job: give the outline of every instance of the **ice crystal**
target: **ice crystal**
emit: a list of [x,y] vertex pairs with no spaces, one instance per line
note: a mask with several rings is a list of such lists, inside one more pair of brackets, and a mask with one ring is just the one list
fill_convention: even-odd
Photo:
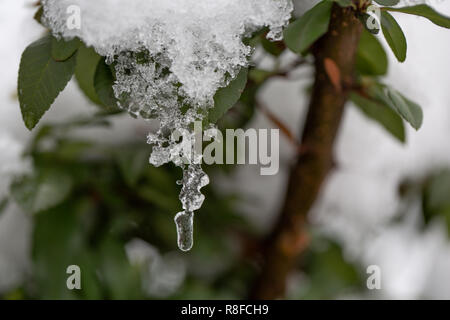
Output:
[[[43,0],[44,10],[43,22],[52,30],[55,36],[67,39],[78,37],[87,45],[92,47],[114,65],[116,79],[113,89],[121,107],[133,115],[146,119],[157,118],[161,124],[159,130],[149,135],[148,142],[153,145],[150,163],[159,166],[171,161],[183,168],[182,190],[179,196],[184,209],[175,218],[180,249],[189,250],[192,246],[192,228],[193,212],[201,207],[204,197],[199,190],[210,181],[199,165],[200,154],[185,155],[181,146],[187,140],[175,141],[171,140],[171,133],[179,129],[192,131],[191,125],[194,121],[203,119],[206,109],[214,106],[213,98],[218,88],[226,86],[238,73],[240,69],[247,66],[251,48],[243,43],[244,38],[265,27],[269,28],[268,39],[281,39],[282,29],[288,22],[293,6],[291,0],[63,0]],[[77,11],[67,11],[74,6],[80,10],[80,28],[69,28],[68,21]]]

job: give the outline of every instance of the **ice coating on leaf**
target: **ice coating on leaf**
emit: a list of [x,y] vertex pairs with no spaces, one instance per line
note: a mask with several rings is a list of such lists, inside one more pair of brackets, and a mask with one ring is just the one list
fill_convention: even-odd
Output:
[[[171,75],[163,81],[166,85],[180,83],[185,94],[195,102],[204,102],[211,99],[218,88],[226,84],[226,75],[235,75],[239,68],[246,65],[250,49],[241,42],[243,37],[266,26],[270,28],[269,38],[280,39],[282,28],[288,21],[293,7],[291,0],[94,0],[44,0],[44,23],[48,25],[54,33],[69,38],[77,36],[103,56],[113,56],[127,51],[138,52],[145,48],[162,68],[168,67]],[[72,11],[66,11],[70,6],[78,6],[80,10],[80,29],[69,29],[67,23]],[[148,79],[162,70],[145,70]],[[152,85],[152,90],[159,93],[156,87],[166,92],[167,86]],[[150,92],[146,93],[151,96],[157,97]]]
[[[159,119],[160,127],[157,132],[149,134],[147,142],[153,146],[150,163],[156,166],[171,162],[183,168],[182,188],[180,198],[184,210],[175,218],[179,239],[179,245],[182,250],[189,250],[192,245],[192,226],[193,212],[201,207],[204,197],[199,190],[210,182],[200,165],[201,153],[187,154],[184,147],[187,143],[195,143],[197,138],[192,129],[192,123],[197,120],[202,121],[208,108],[214,106],[214,95],[219,88],[227,85],[239,72],[241,68],[248,66],[248,58],[253,50],[241,40],[264,27],[269,27],[268,38],[278,40],[282,37],[282,28],[288,23],[293,7],[291,0],[42,0],[44,12],[42,21],[51,29],[55,36],[67,39],[77,37],[107,58],[107,62],[113,64],[116,79],[113,87],[119,106],[133,115],[147,119]],[[68,21],[80,12],[80,28],[69,27]],[[181,140],[173,139],[172,133],[177,130],[187,132]]]

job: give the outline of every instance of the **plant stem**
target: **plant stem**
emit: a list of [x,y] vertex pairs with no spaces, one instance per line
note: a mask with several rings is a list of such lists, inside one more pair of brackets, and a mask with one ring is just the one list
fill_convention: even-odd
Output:
[[[352,8],[342,8],[334,3],[328,32],[316,42],[312,50],[315,60],[315,82],[308,113],[301,140],[302,151],[290,175],[287,193],[283,207],[277,223],[271,233],[264,242],[261,260],[261,271],[250,293],[250,299],[276,299],[284,296],[289,275],[295,266],[299,255],[307,248],[308,238],[305,228],[307,215],[317,198],[324,182],[334,165],[333,152],[335,140],[350,90],[353,86],[355,60],[361,32],[363,27]],[[338,91],[331,81],[325,69],[324,62],[325,58],[333,60],[339,70],[339,75],[343,90]]]

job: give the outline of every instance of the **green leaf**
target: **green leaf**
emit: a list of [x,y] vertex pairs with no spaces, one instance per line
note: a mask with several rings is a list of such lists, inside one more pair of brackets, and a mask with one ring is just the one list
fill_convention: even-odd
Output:
[[214,97],[214,106],[209,112],[208,118],[211,123],[216,123],[228,110],[234,106],[239,99],[243,92],[246,86],[248,74],[248,69],[244,67],[239,73],[235,79],[231,81],[227,87],[221,88],[217,91]]
[[436,218],[439,217],[445,221],[448,235],[450,236],[450,172],[448,169],[439,171],[430,176],[423,187],[423,215],[425,223],[428,224]]
[[124,244],[113,238],[107,238],[102,243],[98,254],[99,256],[99,272],[103,285],[107,286],[109,298],[118,300],[131,299],[137,299],[142,298],[141,287],[141,281],[138,268],[131,265],[125,251]]
[[392,89],[388,89],[388,94],[393,104],[396,108],[397,112],[417,130],[419,130],[422,125],[423,119],[423,112],[420,106],[408,99],[402,95],[397,91]]
[[258,69],[254,68],[249,71],[248,78],[252,81],[259,85],[263,83],[272,76],[274,75],[274,72],[262,69]]
[[[74,291],[68,290],[66,285],[66,281],[69,275],[66,273],[67,267],[74,264],[79,265],[79,260],[75,257],[86,248],[83,246],[82,227],[75,213],[73,204],[64,204],[64,205],[53,208],[34,217],[34,226],[32,242],[33,272],[32,276],[39,295],[45,299],[75,299]],[[83,280],[84,273],[88,270],[82,269],[81,275]]]
[[407,44],[405,36],[401,28],[398,24],[394,17],[387,12],[382,12],[381,16],[381,20],[382,30],[385,37],[390,47],[398,60],[398,61],[403,62],[406,60],[407,50]]
[[353,4],[352,1],[353,0],[333,0],[337,3],[342,7],[344,8],[347,7],[351,6]]
[[81,45],[78,50],[77,59],[77,64],[75,70],[75,77],[79,86],[83,92],[93,103],[97,104],[101,104],[101,102],[97,95],[94,85],[94,79],[98,64],[102,57],[96,53],[94,49]]
[[353,291],[359,292],[365,283],[363,274],[360,272],[361,266],[354,262],[348,260],[341,246],[337,243],[328,239],[314,237],[310,245],[303,258],[303,267],[307,281],[301,285],[301,290],[299,295],[292,298],[297,299],[335,299],[344,293],[350,293]]
[[21,59],[19,71],[18,84],[18,95],[23,119],[26,126],[29,130],[33,129],[47,110],[48,110],[60,92],[64,89],[71,78],[74,72],[76,61],[76,54],[64,62],[58,62],[53,59],[51,54],[52,48],[52,37],[48,35],[43,38],[33,43],[25,49]]
[[306,51],[311,45],[328,31],[329,24],[333,2],[323,1],[308,11],[301,17],[289,25],[284,32],[284,39],[288,48],[294,52],[300,54]]
[[450,17],[443,15],[436,11],[432,8],[425,4],[420,4],[420,5],[398,8],[384,8],[385,10],[405,13],[424,17],[428,19],[433,23],[439,26],[446,28],[450,28]]
[[65,41],[63,38],[59,39],[52,37],[52,55],[53,59],[60,62],[60,61],[64,61],[68,59],[73,56],[80,46],[81,42],[78,38],[75,38],[69,41]]
[[364,30],[361,36],[360,42],[357,54],[357,60],[356,65],[357,69],[361,74],[374,76],[378,76],[385,75],[388,69],[388,59],[385,50],[376,37],[372,35],[368,30]]
[[412,126],[414,128],[417,130],[421,127],[423,120],[423,112],[420,106],[405,97],[396,90],[392,88],[388,87],[384,85],[379,84],[373,87],[373,91],[377,98],[387,104]]
[[8,205],[9,201],[10,200],[6,197],[2,199],[0,199],[0,215],[4,212]]
[[34,18],[35,22],[36,21],[40,24],[41,24],[41,20],[44,12],[42,6],[40,6],[36,12],[33,18]]
[[64,201],[69,195],[72,189],[73,183],[71,176],[60,170],[52,169],[47,169],[45,170],[39,170],[39,172],[33,175],[20,177],[14,181],[11,187],[11,193],[18,204],[28,213],[36,213],[53,207]]
[[381,5],[389,6],[393,6],[397,5],[400,1],[401,0],[373,0],[377,3]]
[[388,106],[384,104],[377,101],[371,100],[356,93],[351,93],[351,100],[366,116],[382,125],[385,129],[401,142],[404,143],[406,139],[405,138],[405,130],[402,118],[394,111]]
[[98,63],[94,78],[94,85],[96,93],[99,99],[103,105],[109,108],[117,108],[117,100],[114,94],[113,86],[114,82],[114,78],[111,70],[109,65],[107,65],[103,60]]
[[274,42],[275,41],[270,41],[265,37],[261,37],[261,44],[265,51],[272,55],[276,57],[280,56],[284,51],[285,49],[284,43],[280,41]]
[[119,168],[124,179],[126,183],[130,186],[135,186],[145,169],[147,168],[149,160],[149,154],[148,150],[144,149],[135,149],[137,148],[123,149],[116,153],[116,157]]

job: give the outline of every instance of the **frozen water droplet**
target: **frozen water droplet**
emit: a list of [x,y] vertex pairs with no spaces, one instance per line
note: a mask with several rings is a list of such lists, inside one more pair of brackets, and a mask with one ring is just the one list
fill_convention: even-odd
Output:
[[115,58],[111,55],[108,55],[105,60],[105,62],[107,65],[111,65],[113,63],[114,59]]
[[179,249],[183,251],[188,251],[192,248],[193,244],[193,214],[194,213],[190,212],[183,211],[178,213],[175,217],[175,222],[177,230],[178,244]]

